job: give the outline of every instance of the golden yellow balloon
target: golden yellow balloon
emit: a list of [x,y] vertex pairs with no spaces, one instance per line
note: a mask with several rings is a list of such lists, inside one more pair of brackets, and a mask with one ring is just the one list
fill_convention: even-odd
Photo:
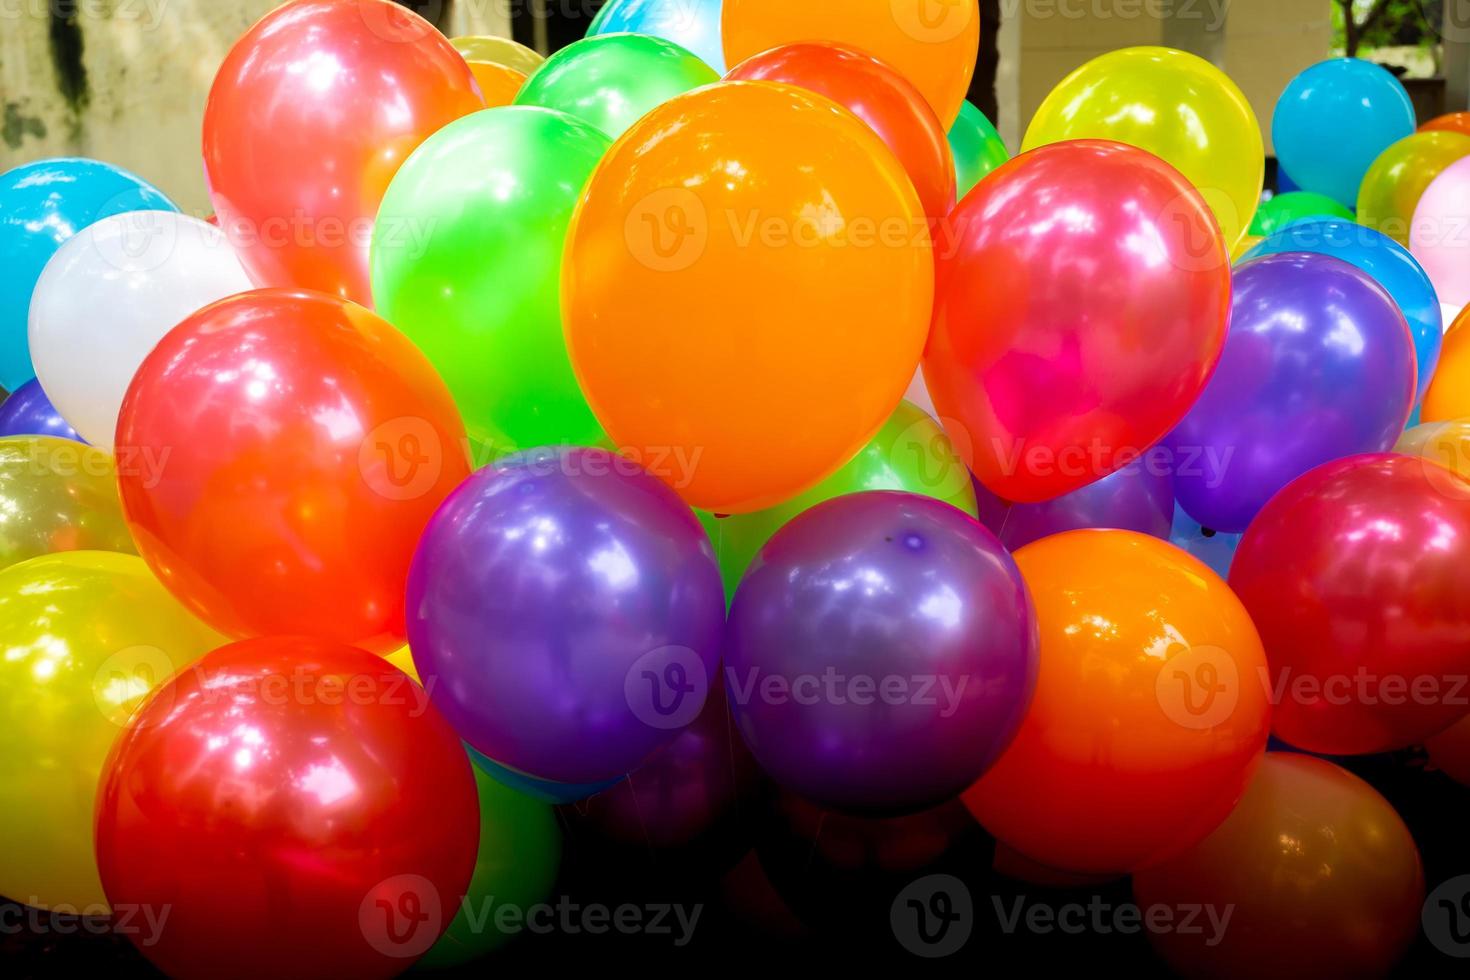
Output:
[[92,550],[137,553],[122,515],[113,456],[76,441],[47,436],[9,436],[0,438],[0,568],[44,554],[78,550]]
[[1375,229],[1408,247],[1412,219],[1420,199],[1429,185],[1449,165],[1470,154],[1470,136],[1457,132],[1429,131],[1415,133],[1391,145],[1374,161],[1361,184],[1357,204],[1356,222]]
[[1241,238],[1231,251],[1231,258],[1232,264],[1239,263],[1244,256],[1253,248],[1264,240],[1264,236],[1256,236],[1247,234]]
[[1264,176],[1264,146],[1259,124],[1247,99],[1231,79],[1208,61],[1181,51],[1160,47],[1137,47],[1111,52],[1086,63],[1062,81],[1046,98],[1027,129],[1022,151],[1066,140],[1105,139],[1133,145],[1156,155],[1175,167],[1200,191],[1221,225],[1226,245],[1233,247],[1248,230],[1259,202]]
[[532,49],[507,38],[492,36],[463,36],[451,39],[451,44],[467,62],[482,91],[487,107],[496,107],[510,105],[526,79],[544,63],[544,57]]
[[190,614],[155,578],[141,558],[116,553],[80,551],[34,558],[0,570],[0,716],[5,722],[0,747],[0,894],[27,904],[94,915],[107,909],[93,853],[93,809],[98,779],[109,750],[142,699],[175,672],[226,640]]

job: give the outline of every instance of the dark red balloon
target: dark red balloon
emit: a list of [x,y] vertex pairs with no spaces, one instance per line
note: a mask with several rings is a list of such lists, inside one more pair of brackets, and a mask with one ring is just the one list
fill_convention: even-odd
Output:
[[946,130],[920,90],[893,68],[875,57],[830,43],[807,42],[777,47],[748,59],[729,71],[726,80],[765,81],[794,85],[825,96],[857,115],[881,137],[904,167],[918,192],[926,216],[942,219],[955,205],[956,173]]
[[162,686],[130,721],[104,766],[96,813],[96,849],[101,880],[114,911],[162,921],[158,928],[130,932],[143,954],[171,977],[389,977],[407,968],[449,926],[476,862],[480,808],[467,756],[454,732],[405,674],[366,651],[319,640],[270,638],[239,642],[215,650]]
[[1260,632],[1269,664],[1274,734],[1288,743],[1318,754],[1351,754],[1390,751],[1416,744],[1450,726],[1470,710],[1470,580],[1464,559],[1470,543],[1470,483],[1432,460],[1391,454],[1353,456],[1320,466],[1288,485],[1267,503],[1242,537],[1229,578]]

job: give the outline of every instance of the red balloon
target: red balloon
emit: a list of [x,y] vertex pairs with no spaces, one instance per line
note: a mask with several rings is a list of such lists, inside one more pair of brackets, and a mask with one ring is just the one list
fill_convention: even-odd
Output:
[[[369,653],[339,644],[303,638],[266,638],[235,643],[215,650],[160,688],[129,722],[104,767],[96,812],[96,849],[103,887],[114,910],[135,909],[139,926],[129,936],[155,965],[174,977],[389,977],[407,968],[449,926],[476,862],[480,809],[467,756],[454,732],[405,674]],[[164,920],[159,928],[142,928],[147,913]]]
[[818,93],[852,111],[882,138],[909,174],[927,216],[937,219],[948,214],[955,204],[957,178],[946,130],[923,94],[910,81],[880,59],[833,44],[810,42],[778,47],[752,57],[733,68],[725,79],[787,83]]
[[123,509],[141,554],[173,593],[210,624],[232,636],[301,634],[329,638],[388,653],[405,642],[404,595],[408,570],[419,536],[439,502],[468,475],[463,424],[447,388],[417,348],[392,326],[366,309],[320,293],[264,289],[229,297],[190,316],[166,335],[137,371],[121,408],[116,442]]
[[368,254],[372,225],[387,185],[407,156],[429,135],[460,116],[485,108],[468,64],[430,23],[390,0],[297,0],[267,14],[232,47],[214,80],[206,106],[203,127],[204,164],[212,202],[248,273],[257,285],[310,287],[371,306]]
[[1465,571],[1465,549],[1470,542],[1470,482],[1429,459],[1388,454],[1353,456],[1320,466],[1288,485],[1266,504],[1242,537],[1229,578],[1260,632],[1270,667],[1274,734],[1291,744],[1323,755],[1388,752],[1416,744],[1456,723],[1470,707],[1470,578]]
[[1177,170],[1143,150],[1107,141],[1081,139],[1038,148],[998,168],[958,205],[936,247],[938,280],[934,321],[922,368],[935,405],[980,482],[1002,499],[1026,503],[1048,500],[1080,488],[1127,464],[1173,429],[1196,400],[1222,352],[1230,306],[1230,269],[1222,234],[1202,197]]

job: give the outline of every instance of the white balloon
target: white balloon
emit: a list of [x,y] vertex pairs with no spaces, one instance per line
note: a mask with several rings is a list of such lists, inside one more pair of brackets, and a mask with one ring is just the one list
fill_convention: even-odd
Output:
[[160,211],[135,211],[108,217],[87,227],[63,244],[46,265],[32,293],[28,324],[30,349],[40,385],[60,413],[88,442],[111,452],[120,407],[128,387],[140,364],[169,330],[197,310],[227,296],[253,288],[223,232],[208,223],[183,214]]
[[1462,309],[1451,304],[1441,303],[1442,318],[1443,326],[1446,331],[1450,328],[1461,313]]
[[909,402],[922,409],[932,417],[938,419],[938,414],[929,391],[921,368],[916,371],[904,398]]

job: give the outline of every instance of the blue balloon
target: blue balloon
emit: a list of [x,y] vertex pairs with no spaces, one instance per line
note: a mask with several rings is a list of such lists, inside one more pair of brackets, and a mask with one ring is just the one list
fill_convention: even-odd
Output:
[[0,405],[0,436],[33,435],[46,435],[81,442],[85,442],[74,429],[62,418],[43,391],[37,379],[32,379],[14,391]]
[[541,802],[561,805],[583,800],[623,782],[625,775],[604,782],[589,784],[560,783],[540,779],[499,764],[466,744],[466,748],[474,764],[498,783]]
[[1284,166],[1279,166],[1277,177],[1277,194],[1283,194],[1301,190],[1300,186],[1296,183],[1286,171]]
[[1271,128],[1277,159],[1303,190],[1319,192],[1355,208],[1361,181],[1376,158],[1393,143],[1416,132],[1415,112],[1406,89],[1391,73],[1377,65],[1360,59],[1342,58],[1319,63],[1299,74],[1287,87],[1277,103]]
[[678,44],[694,54],[722,75],[727,71],[723,48],[721,21],[723,0],[611,0],[602,9],[589,28],[587,36],[626,32],[653,36]]
[[139,210],[180,210],[164,194],[137,176],[106,163],[82,158],[56,158],[23,165],[0,174],[0,385],[13,391],[35,375],[29,353],[27,320],[31,294],[46,263],[64,242],[82,229],[110,215]]
[[1244,261],[1284,252],[1308,252],[1332,256],[1363,270],[1388,292],[1403,313],[1413,336],[1417,363],[1416,403],[1423,398],[1438,364],[1444,330],[1443,315],[1433,284],[1424,269],[1405,247],[1380,232],[1345,220],[1308,218],[1294,222],[1255,246],[1244,257]]
[[1170,542],[1203,562],[1224,579],[1228,579],[1230,567],[1243,535],[1217,532],[1203,527],[1176,504]]

